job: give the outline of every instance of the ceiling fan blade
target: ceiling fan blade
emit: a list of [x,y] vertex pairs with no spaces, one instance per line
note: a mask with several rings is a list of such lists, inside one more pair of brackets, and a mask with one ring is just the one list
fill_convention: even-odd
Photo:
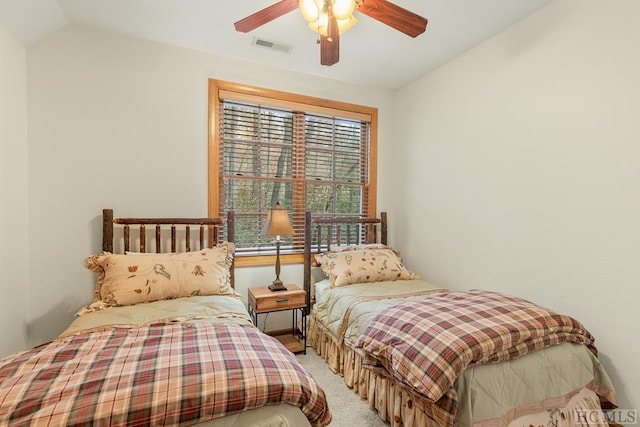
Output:
[[340,50],[339,46],[340,38],[338,26],[336,18],[330,14],[327,31],[328,35],[320,37],[321,59],[321,65],[331,66],[339,61],[339,54]]
[[265,24],[277,18],[298,8],[298,0],[282,0],[274,4],[240,20],[234,23],[235,29],[240,32],[249,32],[260,26]]
[[383,23],[414,38],[423,33],[426,29],[427,23],[427,19],[394,4],[386,0],[365,0],[359,7],[357,11]]

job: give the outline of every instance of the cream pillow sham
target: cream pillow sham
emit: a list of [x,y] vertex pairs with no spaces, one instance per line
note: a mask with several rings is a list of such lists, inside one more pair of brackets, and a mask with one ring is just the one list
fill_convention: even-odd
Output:
[[334,253],[350,251],[361,250],[384,249],[389,249],[393,251],[399,257],[401,252],[396,249],[381,243],[369,243],[365,244],[340,245],[332,246],[329,251],[319,253],[312,257],[312,267],[319,267],[321,264],[318,257],[323,255],[327,253]]
[[95,273],[97,277],[94,303],[98,302],[103,306],[122,306],[173,298],[201,295],[237,295],[230,284],[230,270],[235,250],[233,243],[227,242],[215,247],[198,251],[170,254],[138,254],[134,255],[104,254],[94,255],[85,259],[83,265]]
[[357,283],[382,282],[396,280],[412,280],[420,277],[416,274],[407,270],[394,250],[389,248],[374,249],[363,249],[338,252],[330,252],[316,255],[316,259],[320,264],[324,272],[330,278],[333,288]]

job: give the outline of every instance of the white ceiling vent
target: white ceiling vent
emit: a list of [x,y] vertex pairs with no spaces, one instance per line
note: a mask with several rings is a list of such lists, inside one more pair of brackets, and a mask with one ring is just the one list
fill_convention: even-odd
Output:
[[260,38],[254,37],[252,41],[252,45],[279,52],[283,53],[288,54],[293,50],[293,46],[281,43],[271,41]]

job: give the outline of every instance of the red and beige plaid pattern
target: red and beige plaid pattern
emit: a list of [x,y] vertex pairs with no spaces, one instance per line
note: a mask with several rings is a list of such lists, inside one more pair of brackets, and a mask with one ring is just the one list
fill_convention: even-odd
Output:
[[519,298],[494,292],[470,291],[439,294],[416,301],[403,302],[385,309],[374,316],[358,340],[356,347],[364,350],[366,354],[365,363],[374,366],[381,366],[400,383],[417,393],[438,404],[444,412],[437,418],[445,425],[452,425],[457,406],[454,385],[455,379],[466,368],[473,365],[506,361],[549,346],[567,342],[585,344],[595,354],[594,339],[581,323],[568,316],[561,315]]
[[323,391],[289,351],[274,339],[252,327],[228,324],[174,323],[128,329],[118,328],[102,332],[82,334],[57,340],[44,345],[0,360],[0,425],[68,426],[75,425],[143,426],[154,425],[185,426],[263,406],[284,403],[299,407],[313,425],[326,426],[331,419]]

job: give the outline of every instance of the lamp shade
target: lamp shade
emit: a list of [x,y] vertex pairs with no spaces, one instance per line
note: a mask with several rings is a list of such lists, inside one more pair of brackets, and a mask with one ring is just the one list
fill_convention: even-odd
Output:
[[262,232],[263,235],[272,236],[295,235],[295,232],[290,223],[288,212],[286,209],[280,207],[279,203],[276,203],[276,207],[272,208],[268,214],[265,226]]
[[302,14],[307,21],[312,22],[317,20],[320,14],[320,5],[318,4],[318,0],[299,0],[299,8]]

